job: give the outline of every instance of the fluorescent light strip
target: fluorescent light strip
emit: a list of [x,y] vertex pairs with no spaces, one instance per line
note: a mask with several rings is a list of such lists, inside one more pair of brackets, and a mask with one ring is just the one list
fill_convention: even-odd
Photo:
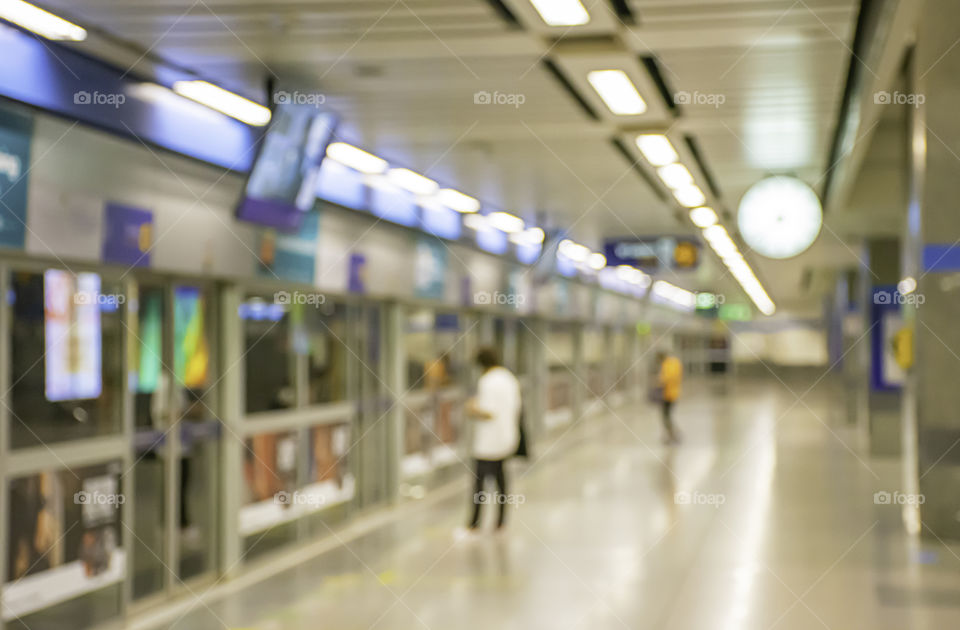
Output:
[[387,176],[395,185],[416,195],[423,196],[428,196],[433,194],[438,190],[439,186],[436,181],[419,174],[409,169],[403,168],[392,168],[388,171]]
[[690,210],[690,217],[695,226],[702,228],[707,228],[717,223],[718,219],[715,211],[711,208],[702,206]]
[[359,148],[344,142],[336,142],[328,145],[326,153],[327,157],[339,163],[362,173],[374,175],[385,173],[388,162]]
[[598,252],[595,252],[590,254],[587,258],[587,265],[592,269],[598,271],[606,267],[607,262],[606,258],[603,254]]
[[705,203],[706,197],[698,186],[692,184],[673,190],[674,198],[682,205],[689,208],[698,207]]
[[531,2],[545,23],[550,26],[575,26],[587,24],[590,20],[590,16],[580,0],[531,0]]
[[647,109],[647,105],[634,84],[624,71],[616,69],[591,71],[587,74],[588,81],[613,114],[620,115],[636,115],[643,114]]
[[504,232],[512,234],[524,232],[525,226],[525,222],[520,218],[505,212],[495,212],[490,214],[487,218],[491,226]]
[[661,167],[656,171],[662,182],[670,189],[677,189],[689,186],[694,185],[694,181],[693,177],[687,168],[682,163],[676,163]]
[[679,156],[670,141],[665,135],[659,134],[646,134],[637,136],[636,143],[638,148],[641,152],[646,160],[654,167],[660,167],[679,161]]
[[208,82],[199,80],[191,81],[178,81],[173,84],[173,89],[176,93],[200,103],[243,122],[255,126],[264,126],[271,120],[271,113],[268,108],[253,101]]
[[654,295],[662,300],[686,310],[693,310],[696,305],[696,297],[694,293],[665,281],[660,280],[654,283],[652,291]]
[[719,224],[713,224],[703,229],[703,236],[727,267],[760,312],[768,316],[772,315],[776,309],[775,305],[740,252],[725,228]]
[[446,188],[438,191],[435,196],[438,201],[447,207],[461,213],[475,213],[479,211],[481,207],[480,201],[472,197],[453,189]]
[[465,215],[463,218],[463,225],[476,231],[483,231],[489,227],[487,217],[479,214],[470,213]]
[[565,239],[558,244],[558,253],[575,262],[581,263],[586,262],[591,253],[590,249],[569,239]]
[[87,36],[87,31],[83,28],[41,8],[21,0],[0,0],[0,17],[35,33],[47,39],[61,41],[84,41]]

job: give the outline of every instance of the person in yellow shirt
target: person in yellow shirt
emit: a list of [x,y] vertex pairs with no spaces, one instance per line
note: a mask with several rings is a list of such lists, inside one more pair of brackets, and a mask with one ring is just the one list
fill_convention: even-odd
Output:
[[658,382],[661,395],[662,411],[662,419],[665,433],[664,440],[666,444],[674,444],[679,442],[679,436],[672,419],[672,411],[674,403],[680,398],[683,374],[682,364],[678,358],[661,351],[656,354],[660,366]]

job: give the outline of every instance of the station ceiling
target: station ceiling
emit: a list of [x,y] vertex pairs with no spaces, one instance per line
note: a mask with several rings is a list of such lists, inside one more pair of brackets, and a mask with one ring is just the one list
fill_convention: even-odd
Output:
[[[666,132],[683,150],[684,161],[734,234],[736,207],[747,187],[769,174],[794,174],[818,189],[823,185],[845,85],[860,2],[850,0],[583,0],[592,20],[583,26],[548,27],[526,0],[139,0],[44,0],[45,7],[88,28],[91,37],[79,47],[143,76],[152,76],[159,65],[173,65],[263,102],[269,80],[278,88],[318,92],[342,117],[344,139],[533,221],[570,227],[578,241],[599,249],[604,236],[695,234],[696,230],[634,148],[632,140],[641,131]],[[811,250],[790,261],[769,261],[748,252],[747,257],[774,301],[783,309],[810,310],[809,277],[816,270],[856,264],[856,253],[828,224]],[[647,103],[647,113],[635,116],[613,116],[586,81],[587,71],[607,67],[625,68]],[[708,262],[697,271],[670,280],[687,288],[725,292],[746,300],[721,263],[707,253]],[[481,104],[477,93],[513,96],[512,102]]]

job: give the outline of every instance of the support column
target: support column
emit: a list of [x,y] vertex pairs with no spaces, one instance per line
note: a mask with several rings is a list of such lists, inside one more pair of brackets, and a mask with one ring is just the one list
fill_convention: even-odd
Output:
[[914,330],[915,364],[905,389],[904,435],[911,452],[904,452],[906,493],[915,488],[925,497],[918,511],[913,509],[913,519],[906,513],[908,527],[936,539],[960,539],[960,387],[957,382],[960,369],[960,214],[956,209],[960,192],[960,120],[957,116],[957,105],[960,100],[960,47],[956,47],[956,24],[960,16],[960,7],[952,0],[927,0],[919,18],[916,46],[909,65],[911,91],[922,104],[911,109],[911,186],[906,229],[903,274],[917,279],[915,298],[904,306],[904,319]]

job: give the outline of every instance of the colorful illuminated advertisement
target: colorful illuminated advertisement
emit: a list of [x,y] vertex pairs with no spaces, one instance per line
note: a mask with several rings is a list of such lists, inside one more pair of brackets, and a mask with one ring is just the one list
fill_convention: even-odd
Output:
[[174,294],[174,341],[175,347],[174,358],[175,378],[187,388],[200,388],[207,384],[210,354],[205,329],[205,305],[203,296],[199,287],[176,287]]
[[137,388],[137,393],[154,393],[158,387],[162,366],[162,313],[163,305],[162,294],[158,292],[150,292],[142,296],[140,300],[138,323],[139,348]]
[[100,277],[94,273],[80,273],[75,275],[66,271],[50,269],[44,272],[45,394],[50,402],[99,398],[102,389],[101,362]]

